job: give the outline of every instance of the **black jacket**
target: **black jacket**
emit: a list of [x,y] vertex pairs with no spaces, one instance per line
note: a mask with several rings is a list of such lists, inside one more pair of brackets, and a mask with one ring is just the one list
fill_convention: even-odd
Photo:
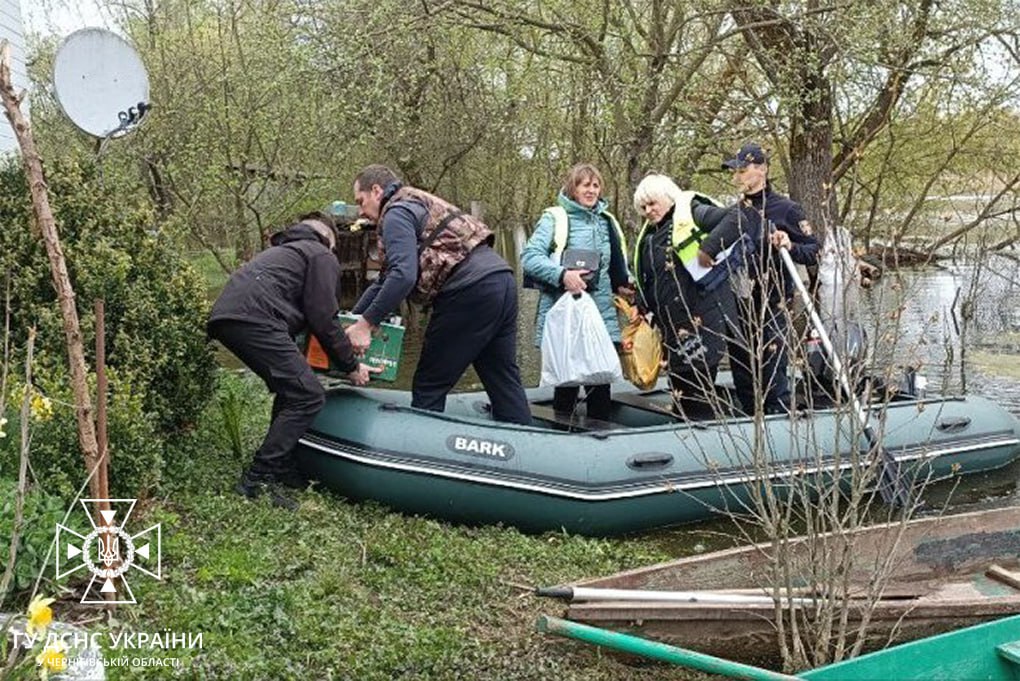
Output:
[[337,259],[310,226],[298,223],[271,237],[271,247],[260,253],[233,274],[213,306],[209,321],[232,320],[268,326],[294,335],[306,329],[311,331],[340,370],[346,372],[354,371],[359,366],[346,335],[336,316],[338,311],[336,292],[340,269]]

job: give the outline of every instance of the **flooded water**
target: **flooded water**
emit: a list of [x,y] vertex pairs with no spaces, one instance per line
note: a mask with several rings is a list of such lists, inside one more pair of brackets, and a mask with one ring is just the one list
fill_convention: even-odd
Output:
[[[993,257],[981,265],[947,262],[935,266],[889,272],[878,281],[873,289],[862,294],[862,317],[869,334],[873,363],[889,362],[919,366],[929,382],[929,392],[948,394],[972,393],[990,397],[1020,416],[1020,263],[1003,257]],[[540,373],[540,354],[534,344],[534,322],[538,291],[524,289],[520,295],[519,334],[519,360],[525,385],[537,385]],[[421,329],[409,328],[398,378],[392,388],[409,389],[422,338]],[[482,385],[470,370],[457,386],[457,390],[480,390]],[[897,323],[889,320],[889,313],[899,307],[903,310]],[[878,340],[885,330],[894,334],[893,343]]]
[[[887,310],[891,301],[898,300],[902,308],[901,324],[902,336],[897,343],[894,353],[900,361],[923,361],[922,372],[929,380],[929,392],[948,394],[975,394],[989,397],[1020,418],[1020,264],[1011,258],[992,256],[981,262],[944,262],[936,267],[903,271],[886,276],[878,289],[869,296],[873,308]],[[1020,502],[1020,467],[1020,463],[990,473],[963,477],[957,482],[938,483],[925,493],[926,501],[935,508],[946,503],[954,510],[971,510]]]
[[992,256],[980,264],[945,262],[938,266],[892,273],[883,278],[879,287],[868,296],[873,317],[876,309],[888,310],[895,304],[902,305],[902,337],[897,341],[896,352],[900,360],[921,359],[932,389],[937,392],[978,394],[990,397],[1020,416],[1020,265],[1017,261],[999,256]]
[[[928,394],[975,394],[990,398],[1020,418],[1020,263],[1007,257],[993,256],[981,263],[947,261],[935,266],[886,273],[862,299],[862,317],[871,339],[873,364],[881,354],[883,361],[920,366],[920,372],[928,379]],[[955,513],[1020,504],[1020,461],[998,470],[933,484],[922,495],[928,507]],[[649,538],[678,556],[733,546],[738,541],[729,518],[652,532]],[[875,340],[890,329],[894,330],[891,344]],[[901,311],[897,322],[890,317],[897,308]]]

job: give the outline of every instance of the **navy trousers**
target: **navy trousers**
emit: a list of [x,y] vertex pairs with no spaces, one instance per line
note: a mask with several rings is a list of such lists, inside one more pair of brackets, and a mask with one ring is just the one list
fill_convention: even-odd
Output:
[[419,362],[412,383],[412,407],[442,412],[445,408],[446,397],[469,365],[473,365],[490,400],[493,420],[523,424],[531,424],[530,410],[516,361],[518,304],[515,278],[511,270],[492,273],[469,287],[442,293],[434,300]]
[[325,403],[325,392],[291,337],[286,331],[258,324],[229,320],[220,320],[209,323],[208,330],[210,337],[217,339],[240,360],[262,379],[274,396],[271,421],[263,442],[255,453],[249,472],[256,476],[271,476],[293,470],[295,465],[292,455],[299,439],[313,422]]
[[743,411],[749,415],[755,413],[759,392],[764,395],[762,406],[765,414],[782,413],[789,409],[791,397],[787,373],[788,357],[786,342],[788,323],[786,310],[777,304],[769,306],[763,311],[756,305],[743,299],[740,304],[740,331],[730,340],[728,350],[735,389]]

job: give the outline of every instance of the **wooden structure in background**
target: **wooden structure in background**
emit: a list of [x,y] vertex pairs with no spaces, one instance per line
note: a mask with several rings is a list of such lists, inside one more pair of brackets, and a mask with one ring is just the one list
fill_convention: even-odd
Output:
[[351,309],[369,284],[378,277],[381,267],[380,263],[375,259],[378,255],[377,238],[377,231],[373,225],[367,225],[353,231],[354,221],[337,215],[338,237],[336,252],[340,265],[341,273],[338,281],[337,296],[341,309]]

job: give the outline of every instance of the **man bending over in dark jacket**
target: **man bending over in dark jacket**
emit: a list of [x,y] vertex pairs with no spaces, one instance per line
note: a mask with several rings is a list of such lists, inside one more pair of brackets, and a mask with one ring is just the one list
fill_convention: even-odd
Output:
[[209,336],[219,341],[264,381],[274,397],[270,427],[249,468],[245,470],[235,491],[251,499],[268,490],[275,505],[295,510],[298,503],[280,492],[279,485],[303,489],[307,482],[297,470],[292,451],[325,403],[325,391],[294,342],[294,335],[306,329],[312,333],[335,363],[355,385],[367,384],[370,372],[379,372],[358,361],[337,316],[336,288],[341,268],[333,252],[336,242],[335,225],[331,216],[317,212],[303,215],[298,223],[271,236],[271,245],[232,275],[213,307],[207,327]]

